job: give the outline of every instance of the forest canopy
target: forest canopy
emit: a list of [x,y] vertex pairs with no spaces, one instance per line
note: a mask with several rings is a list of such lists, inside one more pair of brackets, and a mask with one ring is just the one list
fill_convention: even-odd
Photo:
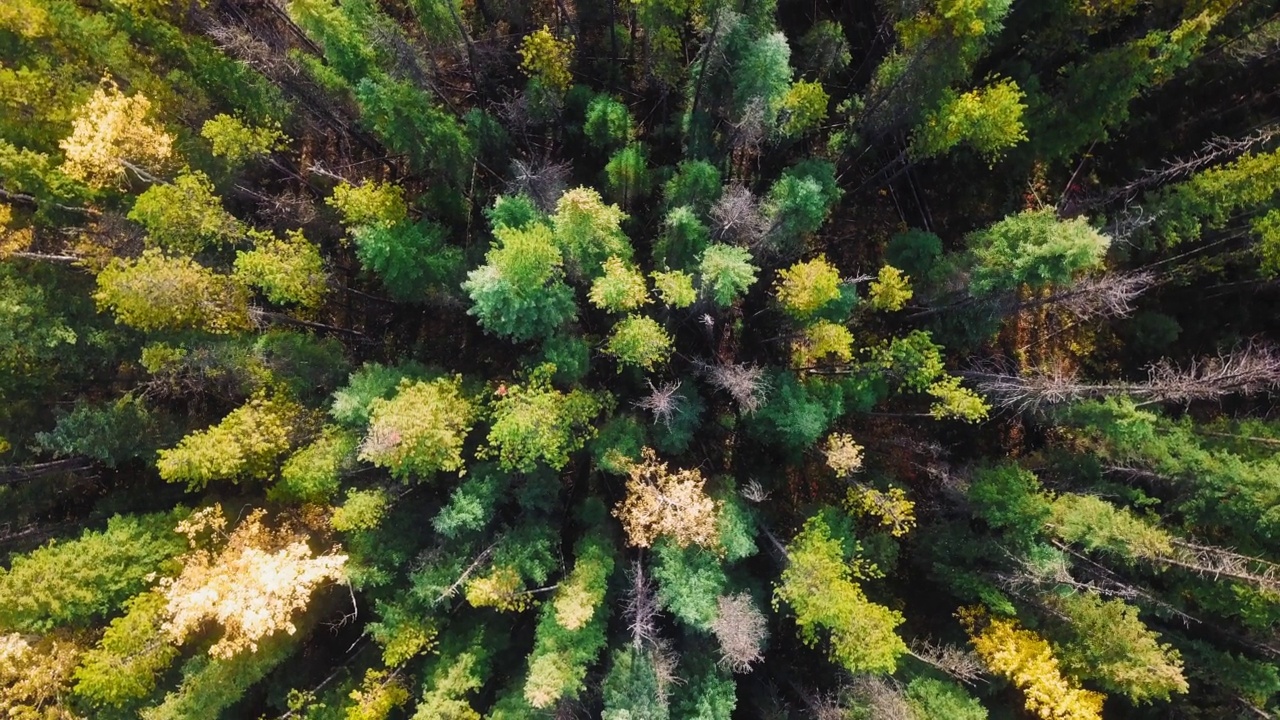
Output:
[[501,720],[591,718],[610,720],[1065,720],[1274,717],[1280,710],[1280,322],[1280,13],[1263,0],[201,0],[3,0],[0,4],[0,716],[33,720]]

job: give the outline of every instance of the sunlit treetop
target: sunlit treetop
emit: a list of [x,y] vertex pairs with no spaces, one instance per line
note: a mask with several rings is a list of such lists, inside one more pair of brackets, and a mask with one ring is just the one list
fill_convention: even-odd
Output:
[[104,79],[74,122],[71,135],[60,143],[66,157],[62,170],[69,176],[97,187],[103,187],[121,182],[128,164],[135,164],[145,169],[156,169],[173,155],[173,139],[151,118],[151,102],[139,92],[131,96],[124,95],[109,77]]
[[529,76],[540,80],[549,87],[561,92],[567,90],[572,80],[570,69],[574,44],[572,39],[562,40],[555,37],[546,25],[524,37],[518,50],[522,59],[521,67]]

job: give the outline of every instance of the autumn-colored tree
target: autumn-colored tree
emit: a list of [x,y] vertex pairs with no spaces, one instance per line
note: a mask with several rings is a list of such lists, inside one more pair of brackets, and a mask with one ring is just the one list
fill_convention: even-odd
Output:
[[640,462],[632,465],[626,487],[626,497],[613,512],[622,524],[631,546],[650,547],[658,537],[668,537],[680,547],[696,544],[713,550],[718,547],[717,516],[720,504],[705,493],[702,475],[697,469],[669,472],[667,463],[660,462],[652,449],[645,448]]
[[361,459],[390,469],[393,475],[405,479],[412,477],[429,478],[438,472],[453,472],[463,468],[462,447],[476,415],[476,410],[463,393],[461,376],[449,379],[441,378],[428,382],[420,381],[413,383],[404,380],[392,399],[375,398],[369,406],[370,424],[360,450]]
[[254,510],[227,533],[227,521],[219,504],[201,509],[179,524],[177,530],[187,536],[192,549],[181,558],[182,570],[178,577],[162,579],[158,586],[166,599],[164,631],[177,644],[185,641],[210,621],[222,631],[208,653],[215,658],[229,658],[239,653],[256,651],[260,642],[278,632],[293,634],[297,628],[291,616],[305,606],[315,588],[327,581],[341,581],[347,557],[335,552],[317,556],[307,544],[307,538],[292,528],[268,526],[265,511]]
[[841,278],[837,269],[829,263],[824,256],[820,255],[812,261],[799,262],[786,269],[779,271],[778,280],[775,286],[775,295],[788,313],[800,320],[807,320],[827,306],[841,297]]
[[629,266],[617,257],[611,257],[603,263],[603,274],[594,280],[587,297],[597,307],[612,312],[625,312],[633,310],[649,302],[648,291],[643,274]]
[[126,167],[134,165],[152,169],[168,160],[173,152],[173,139],[151,119],[151,101],[139,92],[129,97],[121,92],[115,82],[107,76],[100,84],[73,124],[72,134],[61,143],[65,156],[63,171],[69,176],[99,188],[120,182],[124,176]]
[[570,67],[574,45],[572,40],[562,40],[555,37],[546,25],[523,38],[519,50],[522,60],[521,67],[531,77],[560,92],[567,90],[572,80]]
[[172,184],[155,184],[139,195],[128,217],[146,228],[148,243],[170,252],[194,254],[212,245],[236,242],[242,230],[238,221],[224,209],[208,177],[200,171],[186,171],[176,177]]
[[652,370],[658,365],[667,361],[673,350],[673,340],[660,323],[647,316],[632,314],[623,319],[616,324],[605,346],[605,352],[618,359],[620,364],[634,365],[645,370]]
[[120,322],[145,331],[199,329],[217,333],[230,333],[248,329],[251,325],[245,288],[231,276],[218,274],[185,257],[167,255],[156,249],[149,249],[133,260],[115,259],[98,275],[98,291],[94,296],[100,308],[112,310]]
[[493,419],[488,437],[489,447],[485,453],[494,455],[505,469],[533,472],[540,462],[556,470],[563,469],[568,464],[570,454],[582,448],[588,438],[595,433],[589,425],[601,409],[600,400],[579,388],[566,394],[553,388],[549,381],[549,373],[554,371],[554,366],[542,366],[531,374],[526,382],[506,386],[506,392],[493,408]]
[[318,247],[304,237],[300,231],[290,231],[282,238],[252,230],[249,235],[254,241],[254,250],[237,252],[234,268],[235,275],[243,284],[259,288],[273,304],[295,304],[303,308],[316,309],[323,301],[328,280],[324,268],[324,261]]
[[191,488],[202,488],[212,480],[263,480],[272,476],[307,422],[303,408],[291,400],[279,396],[257,395],[229,414],[218,424],[186,436],[174,448],[160,451],[156,465],[162,478],[170,482],[185,482]]

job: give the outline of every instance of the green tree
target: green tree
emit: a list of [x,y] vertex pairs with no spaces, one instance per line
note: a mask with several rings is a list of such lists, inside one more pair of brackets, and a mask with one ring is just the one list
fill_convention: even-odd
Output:
[[708,246],[702,255],[699,265],[700,286],[703,294],[709,296],[719,307],[727,307],[733,304],[756,280],[758,268],[752,264],[752,254],[745,249],[721,244]]
[[250,231],[249,235],[254,241],[254,250],[238,252],[235,261],[235,275],[243,284],[259,288],[271,302],[278,304],[295,304],[303,308],[316,309],[323,301],[327,283],[323,258],[318,247],[303,236],[301,231],[289,231],[283,239],[258,231]]
[[153,185],[138,196],[128,217],[143,226],[148,234],[148,243],[170,252],[192,254],[216,245],[235,242],[243,231],[238,221],[223,209],[221,201],[214,193],[213,185],[205,174],[199,171],[185,171],[174,179],[173,184],[163,183]]
[[275,151],[283,149],[285,137],[277,125],[255,126],[247,124],[240,118],[221,113],[204,122],[200,134],[211,143],[211,152],[216,156],[223,158],[233,167],[239,166],[268,155]]
[[229,333],[248,329],[250,322],[246,290],[233,277],[216,273],[185,257],[166,255],[154,248],[131,260],[115,259],[97,276],[98,290],[94,297],[100,308],[112,310],[119,322],[146,331],[200,329],[215,333]]
[[610,159],[605,168],[607,186],[611,194],[623,207],[629,207],[648,193],[650,182],[650,174],[648,167],[647,154],[643,145],[636,143],[632,143],[615,153]]
[[527,473],[535,471],[540,461],[555,470],[562,470],[568,463],[570,454],[580,450],[594,433],[590,424],[601,410],[601,401],[579,388],[566,394],[551,387],[547,377],[554,367],[543,366],[531,373],[526,383],[509,385],[506,392],[493,408],[488,453],[494,455],[503,468]]
[[285,455],[293,446],[297,434],[304,430],[306,419],[304,409],[293,401],[282,397],[259,394],[209,428],[189,434],[173,448],[160,451],[156,465],[162,479],[171,482],[184,482],[192,489],[202,488],[212,480],[264,480],[274,475]]
[[970,283],[971,292],[976,295],[1012,290],[1022,283],[1035,289],[1067,285],[1080,274],[1101,267],[1111,239],[1091,227],[1084,218],[1061,221],[1051,209],[1035,211],[1026,211],[1007,217],[988,228],[969,234],[967,241],[975,262]]
[[605,352],[618,360],[621,365],[634,365],[648,371],[667,361],[673,351],[673,340],[660,323],[646,316],[632,314],[616,323],[605,345]]
[[1172,693],[1188,693],[1189,685],[1183,675],[1180,654],[1168,645],[1160,643],[1157,636],[1138,617],[1138,609],[1118,599],[1105,600],[1092,592],[1064,596],[1053,604],[1066,615],[1069,639],[1056,649],[1065,669],[1075,676],[1095,680],[1104,690],[1125,695],[1136,703],[1146,703],[1155,700],[1167,701]]
[[626,105],[607,95],[595,95],[587,107],[583,131],[589,143],[598,150],[606,151],[621,147],[627,144],[633,136],[633,121]]
[[634,253],[631,244],[621,229],[621,223],[628,218],[616,205],[606,205],[597,191],[583,186],[566,191],[557,202],[555,214],[551,218],[555,244],[563,251],[565,261],[573,275],[584,276],[595,273],[609,257],[617,257],[624,261],[630,261]]
[[75,694],[97,709],[132,710],[155,691],[160,675],[177,658],[178,650],[161,632],[166,601],[161,593],[152,591],[139,594],[125,603],[125,614],[111,621],[96,648],[86,652],[76,672]]
[[962,144],[970,146],[990,162],[997,160],[1006,150],[1028,138],[1021,120],[1027,106],[1023,102],[1024,94],[1013,80],[1004,80],[962,94],[946,91],[940,106],[927,115],[912,137],[911,152],[918,157],[937,157]]
[[519,341],[548,336],[560,326],[575,317],[576,311],[572,290],[561,280],[562,259],[551,230],[544,225],[536,224],[523,229],[515,229],[504,226],[495,227],[496,245],[486,255],[486,264],[469,273],[462,287],[471,298],[473,305],[469,311],[487,331]]

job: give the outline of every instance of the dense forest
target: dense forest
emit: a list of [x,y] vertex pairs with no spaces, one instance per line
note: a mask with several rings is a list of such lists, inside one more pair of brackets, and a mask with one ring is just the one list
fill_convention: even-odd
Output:
[[11,719],[606,720],[1017,720],[1273,718],[1280,713],[1280,423],[1271,400],[1280,384],[1280,4],[1250,0],[0,0],[0,715]]

